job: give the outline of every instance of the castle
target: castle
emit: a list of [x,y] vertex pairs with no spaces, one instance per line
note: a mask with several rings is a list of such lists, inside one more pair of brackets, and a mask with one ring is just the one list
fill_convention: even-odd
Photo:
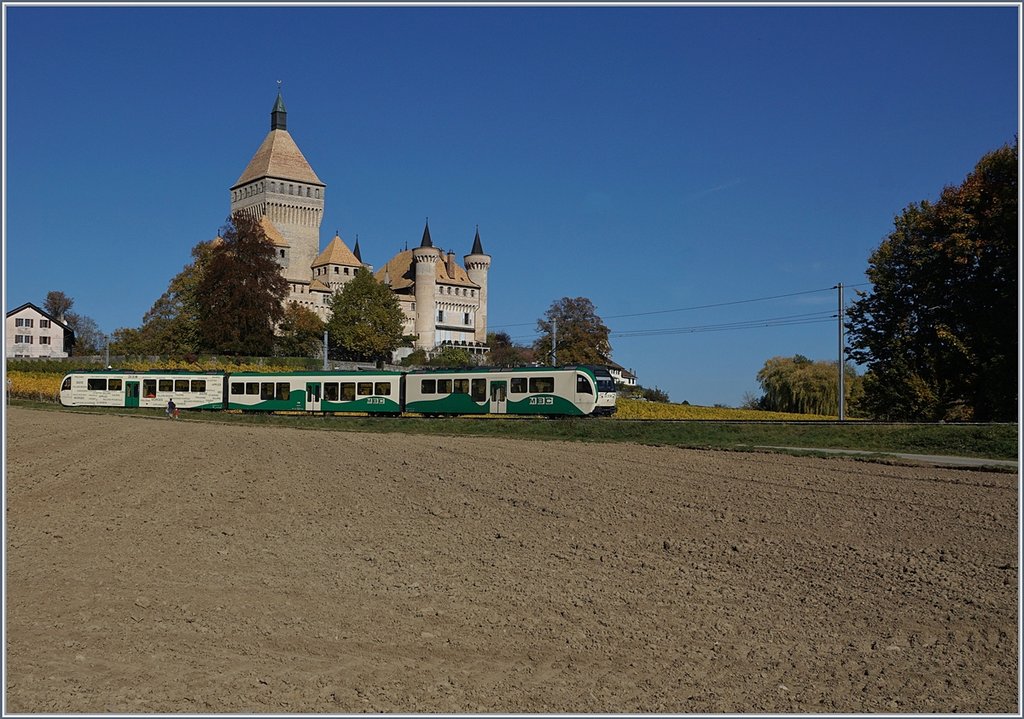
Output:
[[[373,271],[372,266],[362,261],[358,238],[351,250],[338,234],[320,251],[320,226],[324,209],[326,184],[318,177],[287,130],[285,106],[280,91],[272,110],[270,131],[236,182],[231,187],[231,213],[244,212],[259,220],[269,240],[273,243],[282,274],[291,286],[286,302],[296,302],[326,320],[330,314],[330,297],[350,281],[361,266]],[[432,354],[445,345],[455,345],[478,355],[487,352],[487,282],[491,259],[483,250],[478,228],[469,254],[463,256],[464,266],[459,266],[454,253],[434,246],[426,223],[419,247],[398,252],[374,276],[389,286],[398,300],[404,316],[403,334],[416,336],[415,347]]]

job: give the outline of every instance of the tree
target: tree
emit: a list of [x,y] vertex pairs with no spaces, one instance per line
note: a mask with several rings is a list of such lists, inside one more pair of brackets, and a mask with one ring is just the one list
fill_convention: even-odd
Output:
[[867,274],[873,285],[871,292],[860,293],[846,314],[852,359],[867,366],[863,403],[873,417],[894,420],[1012,420],[1017,416],[1017,243],[1018,143],[986,154],[960,186],[944,188],[937,202],[912,203],[894,221],[894,230],[870,256]]
[[61,291],[50,291],[47,294],[43,304],[43,309],[53,317],[64,322],[67,311],[69,312],[74,303],[74,300]]
[[427,365],[431,367],[451,368],[460,367],[471,367],[474,363],[470,354],[466,349],[450,346],[446,346],[438,354],[427,362]]
[[285,308],[284,315],[278,328],[278,334],[276,352],[277,356],[294,357],[309,357],[316,356],[322,353],[322,337],[326,324],[313,311],[294,302],[290,302]]
[[[813,361],[802,355],[791,357],[774,357],[768,360],[756,376],[764,394],[759,400],[753,401],[747,396],[744,400],[744,406],[770,411],[823,415],[838,415],[838,362]],[[852,367],[844,366],[844,400],[848,401],[859,392],[858,386],[860,381]]]
[[354,276],[331,300],[332,315],[328,323],[330,357],[358,361],[389,361],[394,350],[402,344],[403,314],[397,299],[388,286],[376,280],[371,272],[365,268],[359,268]]
[[65,322],[74,332],[75,337],[72,354],[76,356],[95,355],[106,347],[106,337],[97,324],[91,317],[71,312],[65,312]]
[[535,356],[540,361],[551,362],[553,334],[558,333],[554,340],[558,364],[601,364],[611,353],[608,328],[597,314],[594,305],[589,299],[582,297],[573,298],[565,297],[552,303],[542,319],[538,319],[538,332],[542,335],[534,343]]
[[495,333],[488,333],[487,340],[489,351],[487,360],[490,365],[496,367],[512,367],[528,365],[533,361],[533,352],[532,348],[514,344],[510,336],[505,331]]
[[275,341],[274,328],[284,315],[282,303],[288,292],[288,282],[281,274],[273,246],[257,219],[236,212],[219,232],[223,241],[213,248],[204,271],[196,286],[200,347],[208,351],[235,355],[270,356]]

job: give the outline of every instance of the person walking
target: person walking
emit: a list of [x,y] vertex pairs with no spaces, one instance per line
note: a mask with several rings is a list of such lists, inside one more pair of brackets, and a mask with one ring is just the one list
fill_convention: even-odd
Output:
[[172,398],[168,402],[166,413],[168,417],[174,419],[178,418],[179,412]]

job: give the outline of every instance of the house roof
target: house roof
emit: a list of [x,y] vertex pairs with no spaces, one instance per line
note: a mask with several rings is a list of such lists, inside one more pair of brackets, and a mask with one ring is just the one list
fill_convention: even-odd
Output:
[[310,282],[309,287],[310,292],[318,291],[323,292],[331,292],[330,288],[318,279],[315,279]]
[[244,171],[231,189],[235,188],[262,177],[269,177],[325,186],[312,169],[287,130],[281,129],[272,129],[268,134]]
[[5,317],[10,317],[26,309],[32,309],[45,318],[58,325],[66,331],[73,333],[73,330],[64,322],[56,318],[33,303],[29,302],[7,312]]
[[311,266],[316,267],[332,264],[354,266],[358,267],[362,265],[358,258],[348,247],[337,233],[320,255],[314,261]]

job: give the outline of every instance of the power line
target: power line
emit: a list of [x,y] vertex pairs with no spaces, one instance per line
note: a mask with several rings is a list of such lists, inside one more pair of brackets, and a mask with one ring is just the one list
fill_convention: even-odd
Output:
[[[836,285],[827,288],[823,288],[748,299],[731,301],[671,309],[657,310],[606,316],[601,319],[614,319],[680,312],[714,308],[781,299],[803,295],[835,291]],[[537,321],[532,322],[516,323],[498,325],[492,325],[491,328],[501,328],[534,325]],[[861,283],[857,284],[844,284],[844,287],[850,288],[866,286],[871,283]]]

